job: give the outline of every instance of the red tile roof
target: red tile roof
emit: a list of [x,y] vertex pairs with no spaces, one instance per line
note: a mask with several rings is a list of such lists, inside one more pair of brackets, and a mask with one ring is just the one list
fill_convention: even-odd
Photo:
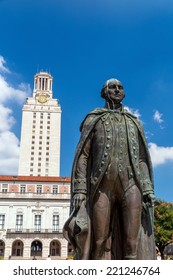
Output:
[[23,176],[7,175],[0,175],[0,181],[21,181],[38,182],[66,182],[70,183],[71,182],[71,178],[69,177],[54,177],[38,176]]

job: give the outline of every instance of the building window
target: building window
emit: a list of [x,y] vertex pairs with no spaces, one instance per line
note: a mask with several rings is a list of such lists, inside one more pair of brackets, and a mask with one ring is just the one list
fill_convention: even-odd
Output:
[[42,152],[39,152],[38,155],[42,155]]
[[33,134],[32,139],[35,139],[35,136]]
[[52,190],[53,194],[57,194],[58,192],[58,186],[56,185],[52,187],[54,188]]
[[39,139],[42,139],[42,136],[39,136]]
[[34,155],[34,152],[31,152],[31,155]]
[[59,231],[59,215],[53,215],[53,231]]
[[43,126],[40,126],[40,129],[43,129]]
[[49,150],[49,147],[46,147],[46,150]]
[[39,150],[42,150],[42,147],[40,145]]
[[38,166],[41,166],[41,163],[38,163]]
[[36,122],[36,120],[33,120],[34,125]]
[[0,214],[0,229],[4,229],[5,221],[5,215],[4,214]]
[[34,148],[34,146],[31,146],[32,151]]
[[35,141],[32,141],[32,144],[35,144]]
[[38,194],[39,193],[42,193],[42,186],[37,186],[36,190]]
[[24,185],[23,187],[21,184],[20,189],[21,194],[22,193],[25,193],[26,191],[26,186]]
[[49,152],[46,152],[46,156],[49,156]]
[[34,224],[34,230],[38,232],[39,231],[41,231],[41,215],[35,215]]
[[39,144],[42,145],[42,141],[39,141]]
[[43,121],[41,119],[40,124],[43,124]]
[[50,126],[47,126],[47,129],[50,129]]
[[47,140],[46,145],[49,145],[49,141],[48,142]]
[[3,193],[7,193],[8,189],[8,184],[2,184],[2,191]]
[[50,121],[47,121],[47,124],[50,124]]
[[16,231],[22,231],[23,223],[23,215],[21,214],[17,214],[16,217]]
[[33,166],[33,162],[29,164],[31,165],[29,166]]
[[38,157],[38,161],[41,161],[41,157]]

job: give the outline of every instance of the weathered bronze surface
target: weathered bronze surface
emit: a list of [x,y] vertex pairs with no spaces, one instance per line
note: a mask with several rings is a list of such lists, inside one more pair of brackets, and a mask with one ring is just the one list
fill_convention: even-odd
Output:
[[122,259],[127,260],[146,259],[151,260],[156,258],[153,228],[153,214],[154,196],[152,167],[148,149],[142,126],[138,119],[132,114],[125,110],[121,102],[125,96],[123,87],[121,82],[115,79],[109,79],[104,85],[100,94],[106,101],[104,108],[98,108],[89,113],[81,124],[81,137],[77,147],[72,170],[71,196],[71,211],[70,216],[64,226],[64,235],[74,248],[74,255],[75,259],[93,259],[97,260],[108,259]]

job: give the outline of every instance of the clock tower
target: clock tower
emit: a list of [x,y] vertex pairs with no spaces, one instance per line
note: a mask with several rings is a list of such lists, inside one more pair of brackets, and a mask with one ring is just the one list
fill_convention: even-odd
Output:
[[33,95],[34,96],[27,98],[26,102],[23,107],[22,119],[21,138],[20,149],[19,168],[18,175],[22,176],[60,176],[60,141],[61,119],[61,108],[58,102],[58,100],[53,98],[52,85],[53,81],[53,77],[49,73],[41,71],[34,76],[34,84]]

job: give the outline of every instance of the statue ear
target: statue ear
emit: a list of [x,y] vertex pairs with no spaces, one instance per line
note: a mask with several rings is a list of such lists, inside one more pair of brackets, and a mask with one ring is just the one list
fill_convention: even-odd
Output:
[[105,87],[103,89],[102,87],[101,93],[101,97],[105,99],[107,99],[108,93],[108,89],[109,88]]

